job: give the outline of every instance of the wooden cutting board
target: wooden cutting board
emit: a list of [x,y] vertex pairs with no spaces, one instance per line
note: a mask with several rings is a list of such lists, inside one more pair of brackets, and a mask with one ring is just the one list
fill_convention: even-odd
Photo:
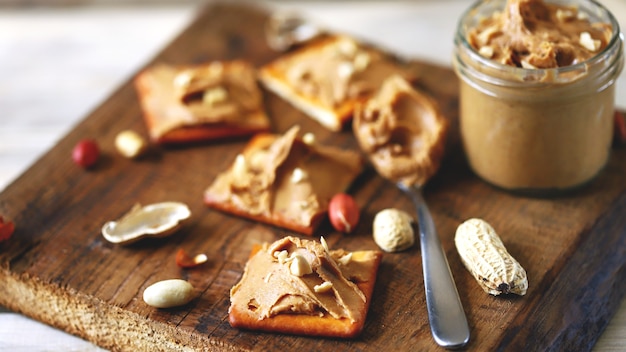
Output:
[[[239,279],[252,244],[279,239],[290,232],[216,212],[203,206],[201,194],[219,172],[227,167],[245,144],[245,139],[175,148],[157,148],[145,158],[134,162],[118,156],[112,145],[116,133],[128,128],[146,133],[135,91],[130,81],[117,91],[0,195],[0,213],[18,224],[14,237],[0,244],[0,304],[112,350],[318,350],[349,351],[406,350],[418,351],[438,349],[431,337],[426,313],[419,245],[405,252],[384,255],[364,332],[355,340],[324,339],[240,331],[228,325],[229,290]],[[457,123],[457,78],[449,69],[413,61],[411,65],[421,76],[420,87],[435,96],[452,122],[451,145],[441,170],[424,190],[451,266],[472,333],[468,351],[590,350],[626,292],[626,148],[615,148],[607,167],[592,184],[569,196],[551,199],[524,198],[499,191],[478,180],[467,167],[459,142]],[[158,62],[186,64],[216,59],[245,59],[261,66],[279,55],[267,48],[262,31],[267,12],[244,4],[208,6],[191,26],[148,65]],[[484,218],[496,228],[510,252],[528,270],[529,290],[525,297],[495,297],[485,294],[463,266],[452,241],[457,225],[470,217]],[[125,247],[107,243],[99,232],[104,223],[118,218],[138,202],[145,204],[164,201],[181,201],[189,205],[193,214],[189,224],[172,238],[147,240]],[[370,232],[374,214],[390,206],[412,212],[411,202],[393,186],[368,169],[350,190],[362,208],[361,222],[353,234],[342,236],[325,223],[316,235],[324,235],[332,248],[377,249]],[[350,131],[331,133],[267,91],[264,98],[275,131],[284,132],[295,123],[314,133],[321,142],[349,148],[358,148]],[[157,310],[142,302],[142,291],[155,281],[180,277],[193,283],[199,297],[183,308]],[[70,153],[77,140],[87,137],[97,139],[105,154],[94,170],[84,171],[72,163]],[[178,269],[174,260],[177,249],[208,254],[209,262],[195,269]]]

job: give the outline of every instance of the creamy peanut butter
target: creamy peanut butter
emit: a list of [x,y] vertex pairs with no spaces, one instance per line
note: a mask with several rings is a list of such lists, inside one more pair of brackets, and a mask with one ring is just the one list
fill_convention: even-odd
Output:
[[399,67],[380,52],[371,48],[367,48],[348,37],[339,36],[329,44],[323,46],[319,49],[314,49],[304,52],[296,58],[287,73],[288,84],[292,86],[296,91],[306,96],[319,100],[325,105],[331,107],[337,107],[348,100],[353,100],[367,95],[377,90],[383,80],[392,74],[401,72]]
[[[231,290],[231,308],[236,307],[251,311],[261,320],[281,314],[299,314],[319,316],[329,315],[336,319],[347,319],[353,322],[363,319],[367,310],[366,296],[355,283],[362,282],[363,278],[371,277],[371,264],[375,258],[374,252],[368,251],[355,252],[337,251],[328,251],[317,241],[300,239],[295,237],[286,237],[271,244],[265,244],[247,263],[241,280]],[[311,270],[305,274],[295,271],[292,267],[295,260],[304,260]]]
[[447,122],[441,115],[435,102],[430,98],[412,88],[410,84],[399,76],[391,76],[384,83],[378,93],[373,96],[355,110],[353,129],[362,150],[367,154],[375,168],[382,176],[395,182],[402,182],[408,185],[424,185],[429,178],[438,170],[444,148],[447,129]]
[[483,20],[469,32],[467,38],[471,45],[482,55],[492,60],[508,65],[527,68],[550,68],[568,66],[583,62],[594,56],[606,47],[611,37],[612,29],[608,23],[590,23],[588,14],[579,11],[577,6],[567,6],[546,3],[542,0],[509,0],[502,12],[496,12]]
[[554,94],[547,95],[555,100],[513,101],[485,95],[463,82],[461,88],[462,101],[460,106],[462,117],[461,128],[465,149],[471,166],[480,177],[501,188],[523,191],[530,191],[543,189],[553,191],[565,190],[582,184],[591,179],[603,168],[609,158],[612,136],[612,117],[614,106],[614,86],[595,94],[570,99]]
[[[609,158],[612,134],[612,117],[614,109],[614,83],[623,66],[623,46],[619,36],[619,26],[612,15],[597,3],[584,0],[555,4],[538,0],[510,0],[477,4],[461,19],[456,40],[455,70],[461,79],[460,92],[460,130],[469,164],[478,176],[490,183],[504,189],[537,194],[558,193],[584,184],[598,174]],[[496,12],[494,4],[501,6]]]
[[313,220],[327,210],[329,200],[336,193],[345,190],[361,171],[362,162],[357,153],[324,146],[317,143],[304,143],[298,135],[300,127],[294,126],[282,136],[267,135],[255,139],[253,145],[238,156],[230,169],[220,174],[205,193],[214,202],[231,203],[238,209],[248,214],[261,215],[268,219],[275,219],[278,224],[285,221],[294,222],[305,227],[311,226]]

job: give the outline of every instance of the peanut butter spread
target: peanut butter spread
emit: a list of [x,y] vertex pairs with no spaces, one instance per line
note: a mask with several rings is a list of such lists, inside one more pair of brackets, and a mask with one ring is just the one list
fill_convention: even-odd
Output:
[[286,73],[287,82],[294,90],[307,97],[318,100],[325,106],[335,108],[346,102],[367,96],[378,89],[383,80],[393,74],[402,72],[400,67],[381,52],[361,45],[349,37],[339,36],[331,39],[329,43],[318,48],[316,47],[303,51],[293,57]]
[[316,241],[300,239],[295,237],[286,237],[271,244],[265,244],[247,263],[241,280],[231,290],[231,311],[234,306],[252,312],[260,320],[272,317],[279,314],[301,314],[319,316],[328,315],[336,319],[347,319],[353,322],[364,319],[367,309],[366,297],[356,284],[372,276],[372,264],[375,260],[375,252],[371,251],[347,252],[343,250],[328,251],[328,248]]
[[[533,195],[553,195],[577,188],[592,180],[603,168],[609,160],[615,95],[615,79],[621,71],[623,58],[622,42],[619,38],[619,26],[600,4],[590,1],[579,7],[569,7],[558,1],[522,0],[480,2],[461,19],[456,40],[455,70],[461,79],[459,94],[460,100],[460,113],[459,126],[465,152],[471,168],[480,178],[502,189]],[[493,12],[498,6],[504,6],[501,12]],[[504,65],[492,65],[492,59]],[[481,57],[472,54],[477,50]]]
[[490,17],[483,20],[469,33],[467,38],[470,44],[483,56],[507,65],[526,68],[551,68],[568,66],[583,62],[596,55],[606,47],[612,33],[611,25],[604,23],[590,23],[588,16],[574,7],[545,3],[541,0],[508,0],[504,12],[496,12]]
[[151,74],[143,76],[146,81],[142,85],[151,92],[148,99],[144,104],[151,107],[162,106],[150,131],[153,137],[159,137],[176,128],[201,124],[255,124],[250,119],[251,114],[261,111],[262,104],[260,92],[257,85],[254,68],[244,61],[236,61],[224,62],[217,61],[207,64],[183,68],[166,65],[158,65],[150,69]]
[[436,104],[433,100],[413,89],[409,83],[399,76],[393,76],[386,80],[378,93],[356,109],[354,119],[354,132],[361,148],[369,157],[377,171],[384,177],[395,182],[402,182],[407,185],[423,185],[438,169],[444,148],[448,122],[440,114]]
[[205,198],[210,198],[212,202],[230,203],[240,211],[252,215],[259,215],[276,223],[293,222],[305,227],[311,226],[313,219],[326,211],[331,197],[335,194],[346,189],[361,171],[362,162],[357,153],[353,151],[345,151],[338,148],[323,146],[311,141],[305,142],[298,136],[299,126],[294,126],[282,136],[270,135],[260,135],[253,139],[247,148],[238,156],[230,169],[220,174],[205,193]]

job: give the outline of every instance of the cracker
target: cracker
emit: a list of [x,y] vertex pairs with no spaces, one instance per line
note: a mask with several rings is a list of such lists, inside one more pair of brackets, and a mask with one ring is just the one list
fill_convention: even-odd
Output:
[[[334,317],[327,311],[320,309],[319,314],[279,313],[268,317],[263,315],[263,310],[244,304],[248,298],[249,291],[254,291],[254,295],[262,302],[264,293],[281,288],[273,282],[281,282],[277,278],[267,279],[268,272],[259,272],[259,266],[254,263],[276,261],[272,251],[277,247],[298,245],[311,245],[312,240],[300,240],[292,237],[288,237],[278,241],[271,245],[266,244],[254,248],[246,267],[245,272],[241,280],[231,291],[231,305],[229,309],[229,322],[233,327],[242,329],[260,331],[300,335],[345,338],[355,338],[363,329],[372,297],[379,265],[383,254],[378,251],[365,251],[347,252],[343,250],[330,251],[328,257],[333,258],[332,263],[325,263],[330,267],[338,268],[344,278],[358,289],[365,299],[351,318],[345,317]],[[308,286],[316,280],[324,281],[317,276],[318,272],[314,268],[312,273],[304,280]],[[287,271],[281,271],[280,263],[273,263],[273,275],[292,275]],[[333,299],[337,293],[330,291],[318,294],[326,299]],[[352,260],[340,264],[338,259],[348,255]],[[268,295],[280,296],[281,292],[272,292]],[[242,303],[239,298],[244,298]]]
[[255,69],[246,61],[218,61],[192,66],[176,66],[161,64],[153,66],[139,73],[134,81],[139,97],[145,123],[152,141],[159,144],[177,144],[207,141],[236,137],[250,136],[256,133],[268,131],[270,127],[270,121],[263,109],[261,93],[257,84]]
[[364,45],[345,35],[327,35],[310,41],[297,49],[284,55],[259,69],[259,78],[266,87],[318,122],[331,131],[340,131],[350,120],[356,104],[365,99],[377,89],[385,78],[393,74],[398,74],[409,80],[413,79],[412,75],[398,60],[375,48]]
[[283,135],[262,133],[253,137],[228,169],[218,175],[204,193],[204,201],[207,206],[242,217],[288,229],[307,235],[311,235],[327,215],[329,201],[335,193],[345,192],[357,176],[362,172],[364,161],[359,152],[321,145],[318,143],[306,144],[299,135],[299,126],[294,126]]

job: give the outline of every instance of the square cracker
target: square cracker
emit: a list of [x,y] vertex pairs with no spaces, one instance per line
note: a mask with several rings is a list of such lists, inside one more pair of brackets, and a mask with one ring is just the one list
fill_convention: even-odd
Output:
[[[372,298],[378,270],[383,254],[379,251],[354,251],[351,256],[356,260],[364,258],[370,259],[359,263],[360,268],[363,272],[359,279],[353,278],[348,279],[359,288],[366,298],[365,304],[360,314],[360,318],[353,322],[346,318],[335,318],[327,313],[320,315],[290,314],[279,314],[261,319],[256,311],[250,309],[246,306],[236,305],[231,302],[229,310],[229,322],[232,327],[248,330],[311,336],[345,338],[356,338],[364,328],[367,314]],[[267,246],[257,245],[251,250],[250,260],[256,255],[263,254],[262,252],[267,250]],[[272,287],[256,287],[255,290],[261,291],[265,289],[272,289]],[[246,264],[246,271],[250,268]],[[342,250],[338,250],[344,253],[349,253]]]
[[233,61],[216,61],[199,65],[177,66],[162,64],[153,66],[139,73],[134,81],[139,97],[145,123],[152,141],[159,144],[179,144],[247,136],[270,130],[270,121],[263,109],[261,93],[256,81],[256,71],[249,63],[239,60]]
[[[218,175],[204,193],[204,204],[221,211],[279,227],[285,228],[311,236],[326,216],[330,199],[337,193],[344,192],[363,170],[364,160],[358,151],[344,150],[337,147],[305,142],[299,135],[299,127],[295,126],[282,135],[263,133],[254,136],[248,143],[229,168]],[[256,179],[251,178],[242,185],[236,183],[243,159],[246,167]],[[258,163],[258,155],[275,155]],[[253,188],[260,184],[267,185],[263,188]],[[299,179],[294,178],[297,170],[300,174]],[[266,182],[271,178],[271,184]]]
[[355,106],[374,93],[387,77],[397,74],[409,80],[414,80],[414,75],[396,58],[374,47],[361,43],[350,37],[343,35],[326,35],[310,41],[280,57],[259,69],[259,79],[269,89],[318,122],[331,131],[339,131],[346,126],[352,117]]

